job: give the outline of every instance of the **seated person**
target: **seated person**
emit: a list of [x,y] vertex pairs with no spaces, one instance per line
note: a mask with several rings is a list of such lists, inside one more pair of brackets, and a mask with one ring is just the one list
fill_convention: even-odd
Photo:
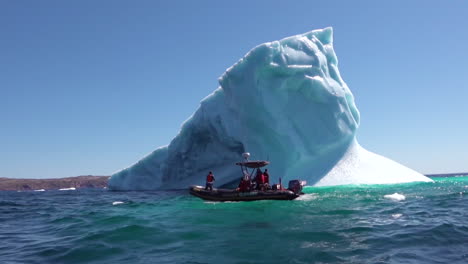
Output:
[[239,184],[237,189],[236,190],[240,192],[246,192],[250,191],[250,181],[247,181],[243,178],[241,178],[241,180]]
[[241,178],[238,188],[236,190],[241,192],[245,192],[250,191],[251,187],[251,185],[250,176],[247,174],[245,174],[244,177]]

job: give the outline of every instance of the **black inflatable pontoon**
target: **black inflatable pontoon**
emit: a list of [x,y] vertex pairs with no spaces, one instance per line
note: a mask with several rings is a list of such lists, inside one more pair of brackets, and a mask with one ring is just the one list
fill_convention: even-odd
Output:
[[213,191],[207,190],[202,186],[190,186],[190,194],[203,199],[213,201],[244,201],[267,200],[291,200],[295,199],[303,193],[295,193],[289,189],[277,190],[269,190],[263,191],[259,190],[255,190],[247,192],[240,192],[235,190],[229,189],[217,189],[213,188]]

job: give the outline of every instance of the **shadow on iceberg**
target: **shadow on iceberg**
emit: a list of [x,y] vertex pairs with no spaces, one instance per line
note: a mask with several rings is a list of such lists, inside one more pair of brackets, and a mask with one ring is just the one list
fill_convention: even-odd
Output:
[[298,178],[305,180],[311,185],[372,184],[418,181],[432,181],[427,177],[388,159],[365,150],[357,143],[355,136],[359,123],[359,111],[355,105],[353,95],[341,77],[337,66],[338,62],[333,47],[333,28],[326,28],[256,46],[219,78],[220,86],[210,95],[201,101],[201,105],[183,125],[179,133],[167,146],[159,148],[133,165],[112,175],[109,181],[109,187],[114,190],[140,190],[185,188],[192,184],[202,185],[206,174],[210,170],[215,173],[218,186],[236,181],[242,175],[234,163],[240,160],[243,152],[248,151],[257,159],[267,159],[271,161],[269,168],[273,178],[280,177],[285,181]]

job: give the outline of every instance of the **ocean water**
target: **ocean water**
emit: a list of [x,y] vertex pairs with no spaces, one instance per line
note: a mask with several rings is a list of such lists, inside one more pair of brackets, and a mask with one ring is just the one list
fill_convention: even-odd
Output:
[[105,190],[82,190],[27,192],[0,192],[0,263],[468,263],[468,176],[461,177],[435,178],[435,183],[419,183],[388,185],[327,187],[316,188],[308,187],[305,195],[294,201],[229,202],[225,203],[207,202],[191,196],[185,191],[135,192],[113,192]]

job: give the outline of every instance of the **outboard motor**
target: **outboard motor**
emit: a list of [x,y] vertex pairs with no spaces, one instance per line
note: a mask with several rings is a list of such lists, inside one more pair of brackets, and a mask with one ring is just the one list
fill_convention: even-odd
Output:
[[296,194],[302,194],[302,189],[303,187],[306,183],[306,181],[295,180],[291,180],[290,182],[289,180],[288,189],[290,190]]

